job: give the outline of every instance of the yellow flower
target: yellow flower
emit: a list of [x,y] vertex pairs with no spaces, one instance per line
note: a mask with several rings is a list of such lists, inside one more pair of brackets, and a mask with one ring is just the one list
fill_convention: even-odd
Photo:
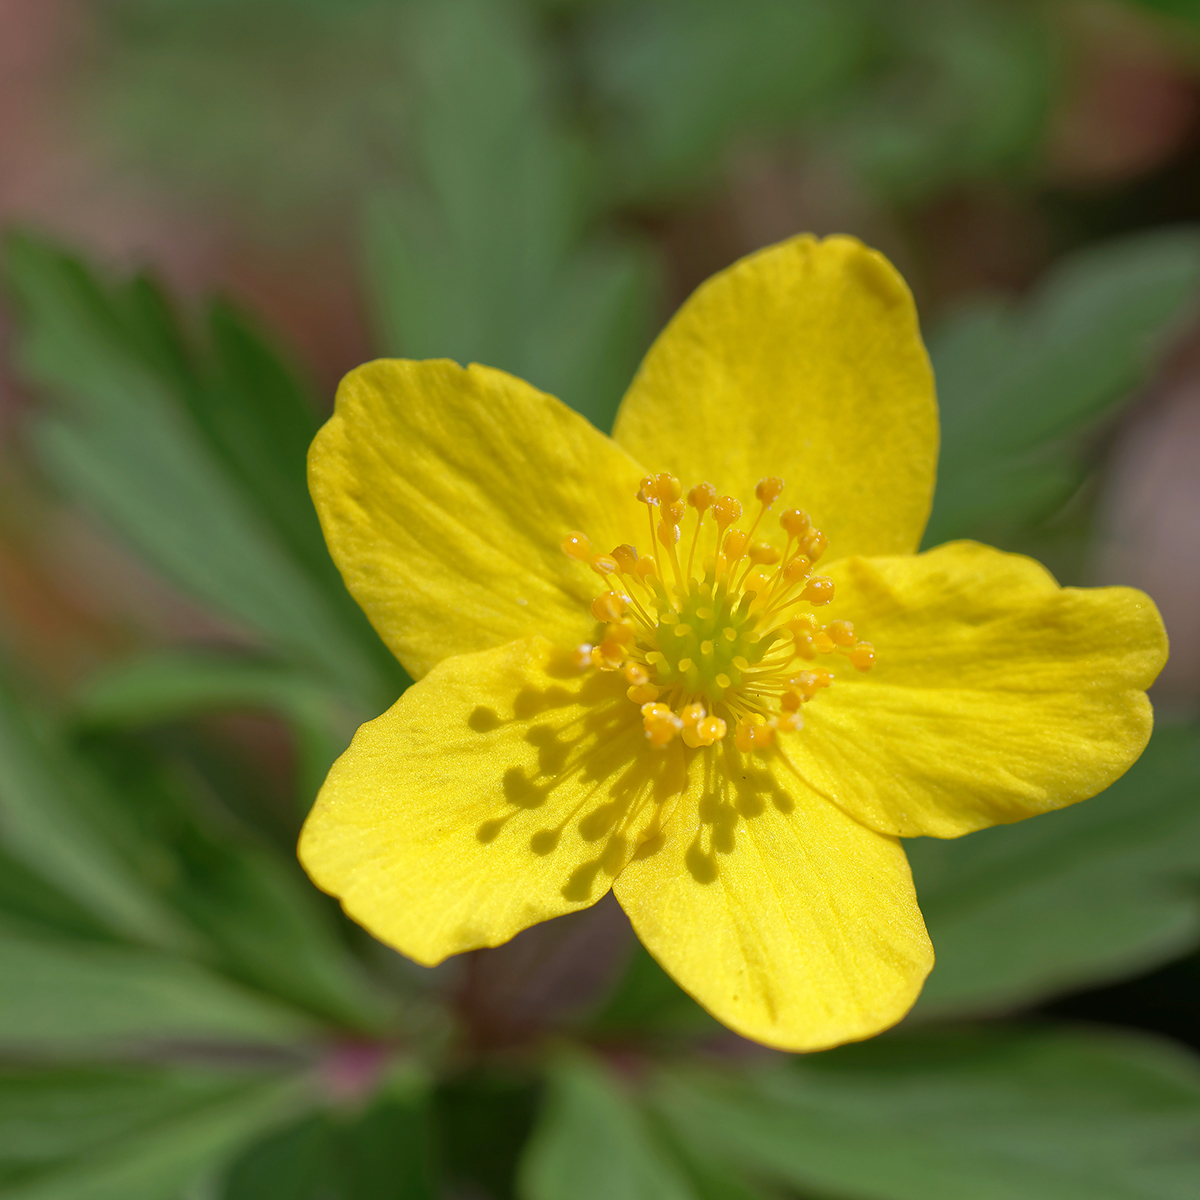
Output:
[[376,361],[351,373],[310,453],[310,484],[330,547],[349,588],[416,682],[386,714],[363,726],[330,774],[303,832],[299,852],[311,877],[374,935],[421,963],[505,941],[527,926],[595,903],[611,886],[649,952],[708,1010],[739,1033],[785,1050],[811,1050],[869,1036],[899,1020],[916,999],[933,958],[899,836],[950,837],[1058,808],[1096,794],[1128,768],[1147,742],[1153,717],[1145,692],[1166,659],[1165,633],[1152,602],[1131,588],[1063,589],[1034,561],[963,541],[917,555],[937,465],[937,419],[932,378],[908,288],[885,259],[849,238],[798,238],[745,258],[698,289],[652,347],[623,402],[611,440],[552,397],[499,370],[444,362]]

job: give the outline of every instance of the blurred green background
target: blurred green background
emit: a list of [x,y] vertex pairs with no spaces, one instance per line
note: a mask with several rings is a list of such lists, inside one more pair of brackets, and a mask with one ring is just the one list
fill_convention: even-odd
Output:
[[[1200,1187],[1200,2],[905,0],[0,0],[0,220],[4,228],[0,484],[0,1195],[25,1200],[770,1200],[1193,1200]],[[945,440],[929,543],[966,535],[1038,555],[1064,583],[1132,583],[1156,597],[1173,640],[1150,749],[1120,783],[1086,805],[951,843],[907,843],[939,962],[915,1013],[873,1042],[802,1058],[763,1051],[714,1024],[641,952],[612,900],[430,971],[409,964],[345,921],[296,867],[294,837],[324,773],[357,724],[388,706],[407,682],[339,584],[305,493],[304,454],[342,373],[371,355],[450,356],[514,370],[607,428],[640,353],[689,289],[742,254],[801,230],[852,232],[890,255],[914,287],[937,374]]]

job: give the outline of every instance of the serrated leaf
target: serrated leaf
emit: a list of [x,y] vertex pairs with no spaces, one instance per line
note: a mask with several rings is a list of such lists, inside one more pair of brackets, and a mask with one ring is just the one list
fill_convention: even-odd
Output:
[[278,714],[291,723],[298,737],[300,790],[305,812],[336,757],[347,745],[358,723],[354,712],[320,680],[286,665],[188,651],[167,651],[123,661],[91,676],[77,697],[76,719],[86,728],[134,729],[214,712],[260,709]]
[[37,938],[0,924],[0,1045],[10,1050],[64,1053],[77,1049],[209,1040],[289,1044],[317,1036],[320,1027],[296,1010],[238,986],[194,964],[153,951],[63,939]]
[[518,1190],[522,1200],[669,1200],[695,1200],[695,1194],[682,1171],[656,1137],[637,1105],[599,1064],[581,1056],[564,1054],[552,1062],[538,1125],[525,1150],[519,1173]]
[[0,1071],[0,1185],[7,1200],[173,1200],[200,1175],[214,1169],[262,1131],[280,1123],[305,1101],[301,1083],[274,1073],[192,1068],[57,1068]]
[[1140,760],[1103,794],[1071,807],[953,841],[914,839],[905,842],[937,960],[918,1005],[917,1013],[987,1011],[1035,1002],[1050,995],[1146,970],[1200,944],[1200,730],[1196,726],[1159,726]]
[[193,942],[185,926],[114,846],[110,830],[103,820],[102,785],[50,731],[34,723],[0,678],[0,841],[6,853],[54,887],[104,928],[129,939],[161,946],[186,947]]
[[1200,1182],[1200,1068],[1193,1056],[1168,1044],[1135,1037],[1046,1030],[993,1030],[980,1032],[885,1038],[774,1067],[719,1074],[685,1069],[663,1073],[653,1105],[684,1141],[746,1173],[799,1189],[867,1200],[1188,1200]]
[[1138,234],[1075,254],[1056,267],[1028,301],[1018,306],[995,299],[982,301],[945,324],[930,337],[942,422],[942,446],[934,508],[924,542],[928,545],[985,530],[991,522],[1017,523],[1043,516],[1063,502],[1080,480],[1085,466],[1081,440],[1103,416],[1144,382],[1165,339],[1176,329],[1200,290],[1200,233],[1189,228]]
[[213,450],[192,416],[192,408],[205,402],[186,349],[157,291],[141,280],[123,289],[105,289],[76,261],[31,238],[13,238],[8,244],[4,270],[20,316],[15,354],[25,375],[55,401],[36,412],[32,437],[43,466],[60,488],[104,521],[180,586],[344,688],[354,701],[374,710],[392,701],[396,687],[344,623],[337,608],[295,558],[265,513]]
[[288,847],[281,852],[205,802],[189,772],[149,752],[143,741],[115,735],[92,734],[86,741],[87,752],[108,779],[119,780],[122,799],[145,839],[169,864],[155,882],[161,895],[203,936],[192,956],[231,978],[351,1029],[376,1033],[391,1026],[395,1006],[370,984],[360,962],[351,955],[333,924],[330,908],[303,876]]

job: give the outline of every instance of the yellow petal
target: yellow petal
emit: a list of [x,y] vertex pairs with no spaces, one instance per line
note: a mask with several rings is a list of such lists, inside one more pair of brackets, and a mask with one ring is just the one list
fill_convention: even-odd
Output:
[[433,964],[453,953],[502,943],[531,924],[590,905],[598,900],[682,781],[682,753],[647,754],[638,709],[626,699],[620,675],[593,672],[584,676],[561,662],[561,654],[541,638],[445,660],[405,693],[389,712],[362,727],[331,771],[302,833],[299,850],[302,863],[318,887],[339,897],[347,914],[382,940],[420,963]]
[[867,1037],[899,1021],[913,1004],[934,959],[915,897],[907,862],[898,841],[870,831],[806,789],[784,790],[764,767],[744,760],[728,743],[721,744],[706,782],[703,753],[692,760],[690,788],[667,819],[662,835],[641,847],[613,888],[645,946],[678,983],[718,1019],[746,1037],[784,1050],[809,1051]]
[[1153,714],[1145,693],[1166,660],[1166,636],[1155,605],[1145,594],[1129,588],[1061,589],[1046,570],[1030,559],[962,541],[913,557],[851,560],[830,565],[838,594],[829,616],[849,619],[877,648],[876,666],[865,675],[835,661],[836,684],[804,708],[805,729],[781,739],[781,779],[793,772],[871,827],[891,834],[954,837],[988,825],[1011,822],[1091,797],[1119,777],[1137,759],[1150,735]]
[[628,454],[557,400],[503,372],[479,366],[464,369],[448,361],[379,360],[355,369],[339,387],[335,414],[315,438],[309,457],[310,486],[330,550],[349,588],[382,637],[412,675],[418,678],[443,657],[491,647],[537,633],[566,645],[585,640],[594,625],[587,606],[600,589],[594,572],[562,554],[561,539],[575,529],[588,533],[599,553],[640,535],[645,512],[633,499],[644,473]]
[[915,551],[928,516],[935,475],[938,429],[932,374],[920,336],[911,294],[885,258],[846,236],[818,241],[806,235],[753,254],[704,283],[685,303],[650,350],[620,409],[613,436],[652,471],[669,470],[687,483],[708,479],[718,490],[752,501],[755,482],[767,475],[783,476],[788,485],[782,505],[805,507],[830,540],[832,554],[888,554]]

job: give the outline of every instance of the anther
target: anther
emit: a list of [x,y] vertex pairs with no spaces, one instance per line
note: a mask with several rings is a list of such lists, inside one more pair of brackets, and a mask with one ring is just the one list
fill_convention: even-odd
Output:
[[758,565],[769,565],[778,562],[781,557],[780,552],[765,542],[760,541],[752,544],[749,550],[749,556],[752,562]]
[[745,555],[749,536],[743,530],[733,529],[726,535],[723,545],[724,554],[727,560],[731,562],[738,561]]
[[591,562],[592,569],[602,576],[606,576],[614,573],[618,570],[618,565],[616,561],[608,555],[599,554],[592,557]]
[[723,530],[741,518],[743,510],[741,504],[736,498],[728,496],[719,496],[711,505],[712,511],[718,525],[719,529]]
[[627,682],[634,686],[645,685],[649,680],[649,676],[644,667],[640,664],[634,661],[628,661],[622,669],[622,673]]
[[629,598],[616,591],[610,591],[601,595],[593,600],[591,607],[592,614],[598,621],[613,622],[619,620],[628,607]]
[[801,597],[816,607],[824,606],[832,600],[834,595],[834,584],[832,579],[824,576],[814,576],[808,580]]
[[717,496],[716,490],[711,483],[703,482],[690,489],[688,493],[688,503],[701,514],[709,508]]
[[638,556],[636,548],[628,544],[623,544],[614,548],[610,556],[616,563],[620,571],[627,574],[632,574],[636,572],[638,561]]
[[648,578],[657,575],[656,563],[654,558],[649,555],[643,555],[638,558],[635,567],[635,571],[639,578],[644,581]]
[[681,486],[678,479],[668,473],[664,472],[655,475],[653,480],[658,501],[664,506],[672,504],[679,499],[681,492]]
[[826,631],[833,642],[840,647],[852,647],[856,641],[853,624],[845,620],[835,620],[827,626]]
[[812,565],[809,559],[804,554],[797,554],[790,559],[781,569],[782,576],[786,584],[793,585],[806,577]]
[[583,671],[589,668],[592,664],[592,656],[593,648],[590,643],[583,643],[576,647],[572,655],[572,660],[573,664],[579,671]]
[[781,526],[790,536],[798,538],[804,535],[811,527],[811,519],[808,513],[802,509],[796,508],[788,510],[781,514],[780,521]]
[[811,530],[804,539],[801,547],[806,555],[814,562],[819,559],[828,545],[828,538],[820,530]]
[[664,519],[658,526],[657,535],[658,539],[664,547],[670,547],[677,543],[680,539],[681,533],[679,526],[668,522]]
[[854,646],[847,654],[848,659],[854,667],[861,671],[869,670],[873,665],[875,657],[875,650],[872,643],[864,641]]
[[578,561],[587,562],[591,557],[591,546],[589,538],[583,533],[575,531],[568,534],[561,543],[561,548],[567,556]]
[[745,754],[753,750],[764,750],[772,743],[774,731],[769,725],[762,723],[739,722],[735,731],[735,746]]
[[756,485],[756,497],[768,510],[782,493],[784,489],[784,481],[777,477],[765,477]]

